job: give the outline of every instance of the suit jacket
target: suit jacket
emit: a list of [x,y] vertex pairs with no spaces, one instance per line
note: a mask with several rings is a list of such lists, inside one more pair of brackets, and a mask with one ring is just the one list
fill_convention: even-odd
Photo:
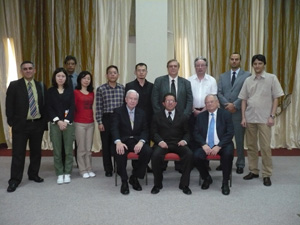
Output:
[[124,144],[129,138],[134,138],[137,142],[142,139],[148,142],[149,134],[147,123],[144,111],[136,106],[135,110],[134,119],[134,125],[132,130],[130,119],[127,108],[125,102],[121,107],[115,108],[112,116],[111,125],[111,132],[113,140],[114,141],[118,139],[120,139]]
[[239,110],[241,109],[241,99],[238,98],[238,96],[245,80],[247,77],[251,76],[251,73],[247,71],[240,69],[239,73],[238,73],[235,81],[233,87],[231,84],[231,71],[226,72],[220,75],[219,81],[218,84],[218,97],[222,108],[225,108],[225,104],[228,103],[232,103],[234,104],[236,109]]
[[[190,81],[178,76],[178,87],[176,91],[177,97],[176,95],[177,103],[176,109],[181,112],[183,112],[186,116],[190,116],[192,112],[193,100],[193,98]],[[169,79],[169,75],[165,75],[155,79],[155,80],[152,92],[152,101],[153,109],[154,113],[157,113],[163,110],[164,108],[162,104],[164,95],[171,92],[170,90]]]
[[[223,109],[218,109],[217,112],[216,129],[218,137],[220,141],[218,145],[218,146],[222,147],[221,148],[230,144],[234,145],[233,144],[232,140],[234,135],[234,129],[232,120],[231,113]],[[201,147],[206,144],[206,139],[208,130],[209,120],[209,111],[205,111],[197,115],[197,117],[194,132],[194,136],[197,148]]]
[[190,138],[188,123],[188,118],[178,110],[175,110],[175,116],[172,122],[172,124],[167,118],[164,110],[163,110],[158,113],[155,114],[152,121],[151,132],[151,137],[157,146],[159,142],[164,141],[169,145],[172,144],[177,145],[178,141],[185,140],[189,144]]
[[[27,116],[29,108],[29,104],[28,93],[26,85],[24,78],[11,82],[7,90],[6,97],[6,111],[7,121],[8,125],[12,127],[13,131],[22,131],[26,125]],[[43,123],[42,129],[47,130],[47,122],[46,97],[47,91],[46,93],[46,88],[44,84],[35,80],[34,80],[37,92],[38,97],[38,101],[39,111],[41,115],[41,119]]]

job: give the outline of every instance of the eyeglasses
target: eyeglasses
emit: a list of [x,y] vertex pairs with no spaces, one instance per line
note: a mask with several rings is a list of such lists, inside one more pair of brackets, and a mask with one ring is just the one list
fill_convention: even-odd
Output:
[[174,103],[176,101],[174,100],[165,100],[165,103]]

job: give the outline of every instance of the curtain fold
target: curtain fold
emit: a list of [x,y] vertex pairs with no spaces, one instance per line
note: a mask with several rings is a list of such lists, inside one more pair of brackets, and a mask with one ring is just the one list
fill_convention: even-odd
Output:
[[[95,52],[94,66],[95,82],[95,86],[96,88],[102,84],[107,82],[106,77],[106,68],[111,64],[118,66],[120,75],[118,82],[122,84],[126,83],[128,74],[127,73],[128,44],[129,34],[129,29],[131,5],[131,0],[113,0],[109,1],[103,0],[98,0],[96,5],[96,9]],[[93,151],[99,151],[101,148],[101,141],[97,123],[95,123],[96,128],[94,134]]]

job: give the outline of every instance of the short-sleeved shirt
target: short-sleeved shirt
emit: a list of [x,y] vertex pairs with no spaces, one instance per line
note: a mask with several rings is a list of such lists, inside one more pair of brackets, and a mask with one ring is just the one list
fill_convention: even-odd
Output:
[[217,86],[216,79],[210,75],[206,74],[205,74],[203,79],[201,80],[200,81],[196,73],[187,79],[191,82],[191,86],[193,95],[193,107],[196,108],[204,108],[205,106],[205,98],[208,94],[212,94],[216,95],[217,93]]
[[245,113],[246,121],[249,123],[267,123],[268,119],[270,116],[272,109],[273,100],[279,97],[284,95],[283,90],[278,80],[276,75],[264,72],[258,79],[255,75],[252,75],[246,79],[239,95],[238,98],[242,99],[247,101],[247,104]]

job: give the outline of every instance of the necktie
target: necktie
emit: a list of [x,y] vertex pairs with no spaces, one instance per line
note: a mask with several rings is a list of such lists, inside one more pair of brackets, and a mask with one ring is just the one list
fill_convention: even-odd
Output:
[[169,122],[172,123],[172,116],[171,118],[172,112],[167,112],[169,113],[168,118]]
[[215,122],[214,115],[215,114],[211,113],[211,118],[208,131],[208,144],[210,147],[211,149],[214,145],[214,128]]
[[171,85],[171,93],[173,93],[176,97],[176,90],[175,85],[175,81],[173,78]]
[[33,117],[31,118],[35,118],[35,117],[37,114],[36,102],[35,101],[32,88],[32,83],[30,82],[28,82],[28,88],[27,86],[28,94],[29,101],[30,115]]
[[131,126],[133,130],[134,124],[134,116],[133,111],[130,111],[129,113],[131,125]]
[[237,72],[233,72],[231,83],[233,87],[236,77],[235,75],[236,73]]
[[69,85],[74,91],[73,79],[72,81],[73,75],[69,75]]

